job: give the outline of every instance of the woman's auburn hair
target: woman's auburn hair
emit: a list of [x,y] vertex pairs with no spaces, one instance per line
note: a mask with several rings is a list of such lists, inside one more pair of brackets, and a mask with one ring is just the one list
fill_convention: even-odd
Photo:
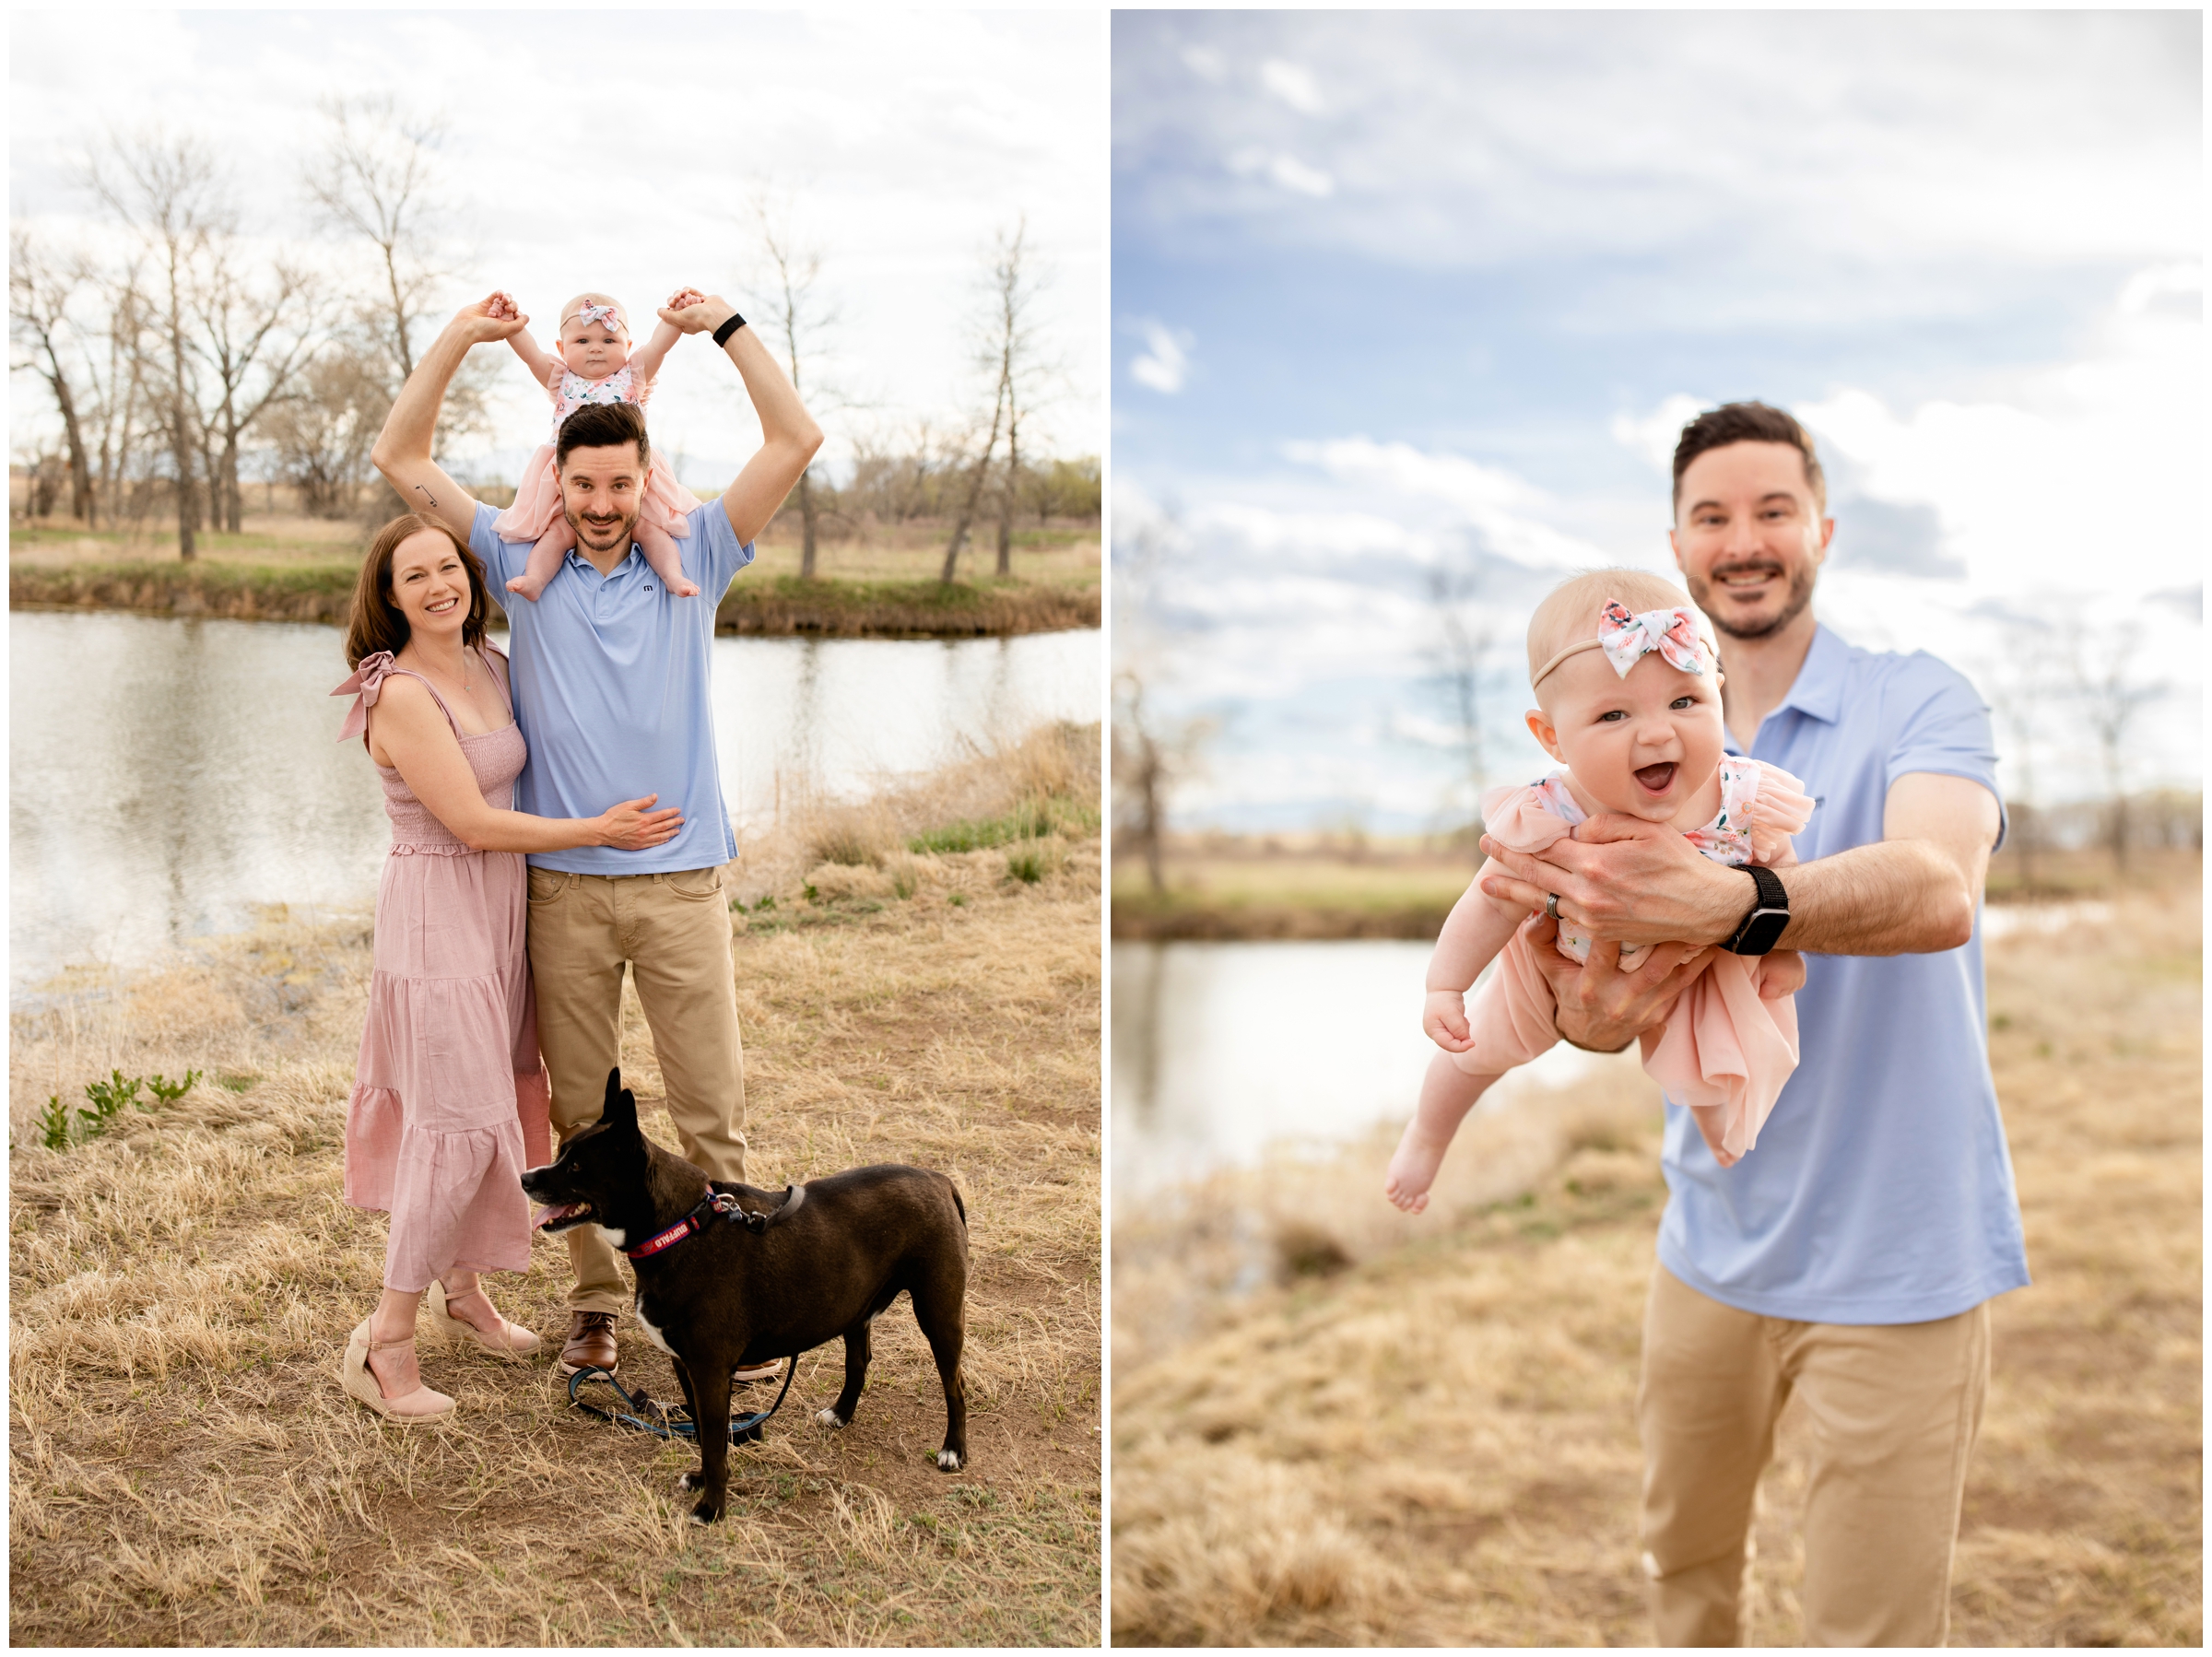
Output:
[[462,629],[464,647],[476,647],[483,640],[490,604],[486,567],[465,542],[441,522],[413,512],[392,519],[375,535],[364,560],[352,598],[345,648],[348,667],[358,667],[362,660],[380,652],[399,652],[410,637],[409,624],[392,599],[393,562],[397,546],[416,534],[428,530],[441,534],[453,546],[468,575],[471,603]]

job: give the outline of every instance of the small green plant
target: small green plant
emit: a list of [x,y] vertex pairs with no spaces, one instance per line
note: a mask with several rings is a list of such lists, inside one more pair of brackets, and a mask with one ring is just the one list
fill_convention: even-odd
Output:
[[762,897],[754,907],[754,912],[760,912],[773,910],[776,906],[772,894]]
[[191,1068],[181,1080],[171,1082],[158,1074],[148,1079],[147,1085],[156,1097],[165,1105],[173,1104],[191,1089],[201,1077],[202,1072]]
[[1026,885],[1036,885],[1044,874],[1044,860],[1041,850],[1032,844],[1027,848],[1008,853],[1006,861],[1008,873]]
[[957,892],[950,895],[949,901],[953,907],[965,907],[967,903],[967,898],[965,894]]
[[144,1078],[133,1077],[126,1080],[119,1070],[113,1070],[110,1081],[88,1084],[84,1091],[94,1108],[90,1110],[79,1108],[77,1114],[87,1122],[86,1136],[96,1137],[101,1134],[111,1122],[127,1107],[140,1104],[137,1096]]
[[804,886],[803,894],[806,901],[811,902],[818,900],[818,888],[813,883],[808,883]]
[[52,1150],[66,1149],[70,1133],[70,1115],[68,1108],[63,1105],[59,1096],[50,1096],[49,1104],[41,1114],[40,1124],[45,1147]]

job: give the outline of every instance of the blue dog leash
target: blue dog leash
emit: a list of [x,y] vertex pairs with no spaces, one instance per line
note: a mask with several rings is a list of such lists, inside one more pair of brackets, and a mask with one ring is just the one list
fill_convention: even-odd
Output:
[[[698,1423],[687,1418],[676,1418],[664,1410],[665,1426],[594,1404],[579,1396],[579,1388],[588,1381],[604,1381],[630,1409],[641,1411],[654,1406],[642,1395],[632,1395],[606,1369],[586,1365],[570,1377],[569,1393],[571,1404],[597,1416],[666,1439],[698,1439]],[[795,1354],[786,1362],[786,1380],[771,1407],[728,1424],[733,1444],[753,1436],[779,1410],[795,1377]]]

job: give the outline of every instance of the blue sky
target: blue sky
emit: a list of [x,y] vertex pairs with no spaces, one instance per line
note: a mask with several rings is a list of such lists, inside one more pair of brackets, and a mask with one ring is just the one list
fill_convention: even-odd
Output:
[[[1425,828],[1454,810],[1447,711],[1435,678],[1434,572],[1477,584],[1466,613],[1499,637],[1488,750],[1507,772],[1541,760],[1517,723],[1526,693],[1512,667],[1528,605],[1564,570],[1605,561],[1665,567],[1666,453],[1688,413],[1749,395],[1793,408],[1820,441],[1839,528],[1819,612],[1859,643],[1937,650],[1998,694],[2030,636],[2053,665],[2065,640],[2036,624],[2067,617],[2093,645],[2128,634],[2169,691],[2147,716],[2136,781],[2196,781],[2201,725],[2201,23],[2196,14],[1300,13],[1120,13],[1113,27],[1112,415],[1118,651],[1144,672],[1163,711],[1218,725],[1178,801],[1184,820],[1259,828],[1360,817],[1381,830]],[[2035,739],[2045,796],[2090,792],[2085,732],[2057,707]]]
[[[638,319],[681,282],[695,282],[739,302],[761,262],[744,212],[753,182],[767,181],[792,204],[791,229],[823,250],[822,294],[844,312],[821,379],[863,410],[824,409],[831,464],[846,457],[855,430],[958,423],[979,399],[971,329],[993,233],[1028,214],[1041,346],[1063,370],[1032,435],[1051,452],[1098,454],[1103,443],[1100,315],[1104,278],[1105,30],[1099,16],[1063,13],[404,10],[117,11],[86,6],[10,13],[10,217],[54,247],[113,244],[115,234],[71,175],[78,156],[107,131],[194,133],[217,148],[232,175],[244,229],[273,252],[291,241],[338,274],[346,256],[311,237],[299,166],[323,141],[319,99],[387,92],[449,119],[435,189],[446,207],[443,306],[507,287],[547,339],[560,301],[583,287],[611,291]],[[717,487],[759,441],[741,387],[695,347],[672,356],[653,402],[655,444],[699,460]],[[545,438],[547,404],[510,352],[500,366],[501,429],[492,446],[512,468]],[[15,376],[10,412],[18,427],[51,416],[32,377]]]

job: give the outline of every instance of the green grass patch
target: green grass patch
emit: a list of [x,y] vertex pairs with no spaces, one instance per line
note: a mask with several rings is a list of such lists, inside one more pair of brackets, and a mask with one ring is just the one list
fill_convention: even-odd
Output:
[[964,853],[1038,839],[1055,832],[1076,840],[1097,833],[1102,818],[1097,807],[1078,800],[1054,795],[1026,799],[1003,817],[980,820],[964,820],[914,836],[908,840],[908,850],[920,854]]

